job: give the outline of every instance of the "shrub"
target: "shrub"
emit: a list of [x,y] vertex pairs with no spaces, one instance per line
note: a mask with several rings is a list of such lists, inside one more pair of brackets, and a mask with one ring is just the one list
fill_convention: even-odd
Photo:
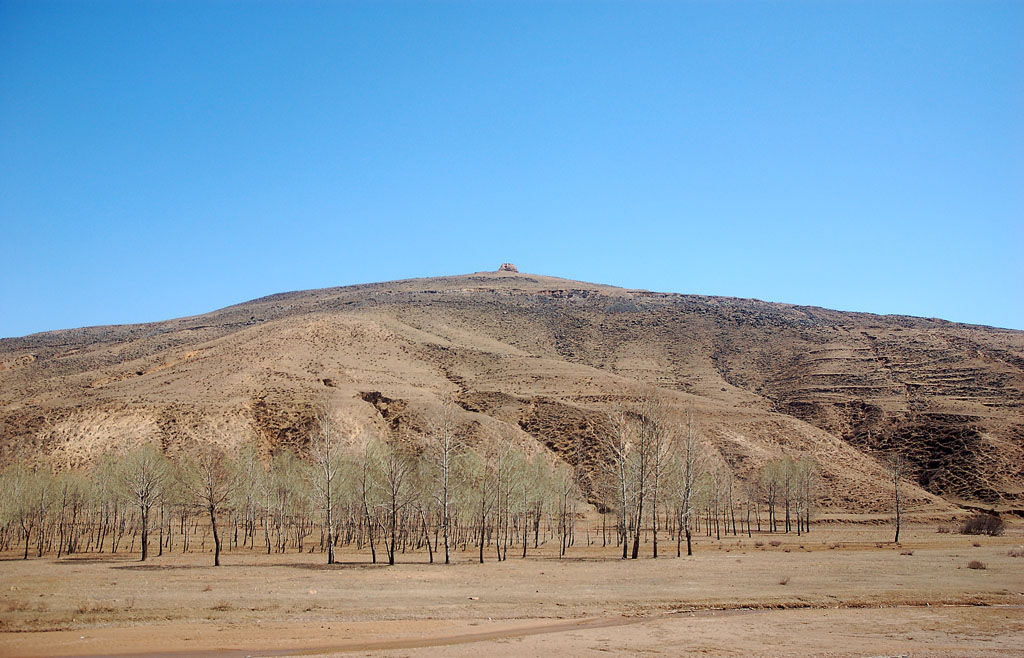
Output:
[[987,565],[984,563],[977,560],[972,560],[966,565],[970,569],[982,570],[987,569]]
[[764,546],[764,542],[759,540],[754,542],[755,547],[760,548]]
[[937,528],[937,533],[944,534],[949,534],[951,531],[950,525],[939,525]]
[[1002,519],[995,515],[981,513],[983,514],[977,514],[967,519],[961,524],[960,533],[970,535],[978,535],[999,536],[1003,534],[1005,528]]
[[904,550],[900,552],[900,555],[912,556],[914,551],[910,550]]
[[780,546],[782,541],[778,540],[772,540],[769,542],[771,546],[776,547]]
[[1013,547],[1008,552],[1008,557],[1024,557],[1024,547]]
[[788,584],[790,578],[787,576],[780,579],[779,584],[784,586]]

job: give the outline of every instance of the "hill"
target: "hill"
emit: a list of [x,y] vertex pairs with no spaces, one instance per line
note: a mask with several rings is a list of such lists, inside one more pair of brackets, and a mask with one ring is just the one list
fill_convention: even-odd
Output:
[[157,440],[170,453],[189,441],[237,442],[255,434],[266,453],[285,445],[303,446],[314,405],[328,402],[371,433],[397,425],[420,431],[445,394],[457,396],[462,426],[480,443],[502,434],[524,443],[540,443],[591,474],[602,456],[597,439],[608,406],[635,398],[645,384],[659,387],[678,416],[691,408],[721,461],[742,476],[781,454],[813,454],[821,465],[826,505],[836,510],[883,511],[890,497],[878,453],[896,447],[908,453],[916,486],[908,495],[919,510],[941,512],[963,503],[1024,507],[1024,332],[902,316],[881,316],[740,299],[649,292],[506,271],[277,294],[198,316],[147,324],[82,328],[0,340],[0,461],[9,462],[16,454],[43,453],[76,465],[127,441]]

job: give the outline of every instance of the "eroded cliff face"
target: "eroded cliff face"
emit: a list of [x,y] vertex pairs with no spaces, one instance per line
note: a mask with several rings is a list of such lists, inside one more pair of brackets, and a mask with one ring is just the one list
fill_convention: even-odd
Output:
[[196,317],[142,325],[85,328],[0,340],[0,460],[28,453],[48,453],[72,463],[87,462],[102,451],[126,442],[156,439],[170,453],[193,441],[239,442],[255,436],[264,452],[305,446],[314,409],[327,403],[349,416],[365,437],[400,428],[414,438],[425,431],[442,395],[458,399],[461,427],[475,443],[509,439],[555,452],[593,480],[603,456],[599,438],[607,409],[635,399],[645,385],[660,388],[678,419],[691,410],[720,463],[743,476],[781,454],[813,454],[828,485],[825,503],[839,509],[885,509],[887,497],[884,472],[877,463],[878,452],[898,448],[909,455],[917,483],[916,504],[938,508],[950,501],[1024,507],[1024,332],[896,316],[877,316],[743,300],[635,291],[514,272],[403,281],[274,295]]

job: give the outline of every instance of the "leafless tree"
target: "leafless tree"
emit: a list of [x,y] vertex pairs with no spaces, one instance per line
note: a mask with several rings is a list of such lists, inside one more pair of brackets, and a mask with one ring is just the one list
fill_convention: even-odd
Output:
[[78,471],[69,468],[59,473],[56,479],[56,496],[59,501],[60,510],[56,520],[58,537],[57,546],[57,558],[65,551],[69,554],[76,552],[79,521],[85,505],[87,486],[81,475]]
[[36,518],[34,502],[35,498],[35,472],[22,463],[18,462],[5,469],[2,479],[3,511],[5,522],[15,524],[18,528],[24,541],[24,550],[23,559],[27,560],[32,532],[36,523]]
[[169,466],[166,459],[156,446],[150,443],[145,443],[125,453],[121,473],[121,482],[125,492],[132,504],[138,507],[140,513],[141,547],[141,562],[148,558],[148,543],[149,517],[152,506],[157,502],[163,493],[168,480]]
[[[328,409],[324,408],[317,413],[310,445],[310,451],[313,463],[313,484],[320,506],[324,513],[327,539],[328,564],[335,564],[334,505],[339,493],[339,479],[342,469],[342,430],[331,416]],[[352,434],[354,429],[350,427],[348,433]]]
[[774,533],[776,528],[776,519],[775,512],[780,485],[779,462],[773,461],[762,466],[760,473],[760,479],[761,489],[765,496],[765,500],[768,511],[769,531]]
[[681,543],[678,538],[681,534],[685,533],[687,548],[687,555],[692,557],[692,541],[693,507],[694,489],[699,475],[700,465],[702,460],[698,435],[699,431],[692,409],[687,411],[687,426],[685,432],[681,432],[676,453],[676,464],[678,471],[680,491],[680,511],[679,524],[681,531],[677,536],[677,557],[681,554]]
[[605,446],[612,459],[606,468],[615,484],[615,491],[617,496],[619,532],[622,543],[622,558],[627,560],[629,547],[630,469],[633,424],[626,408],[620,404],[608,413],[605,424],[606,430],[603,436]]
[[899,537],[901,528],[902,514],[902,503],[899,485],[906,466],[906,460],[904,454],[898,450],[894,450],[888,454],[886,461],[890,481],[892,482],[894,495],[895,531],[894,543],[899,543]]
[[450,564],[451,540],[451,531],[452,473],[455,459],[462,448],[462,443],[457,433],[456,414],[456,405],[450,397],[443,401],[442,407],[430,430],[430,437],[432,441],[432,455],[437,471],[437,479],[436,496],[440,511],[440,522],[444,545],[445,564]]
[[217,520],[230,499],[234,490],[235,482],[231,468],[230,460],[223,450],[214,444],[205,444],[197,448],[186,457],[180,471],[182,484],[209,517],[214,543],[214,566],[220,566],[220,557],[222,546]]
[[379,463],[380,448],[376,440],[367,442],[360,456],[359,467],[359,495],[362,509],[363,519],[366,525],[368,542],[371,550],[371,557],[373,564],[377,562],[375,535],[377,503],[380,487],[378,483]]
[[[672,431],[668,408],[663,398],[652,390],[648,390],[641,396],[637,436],[638,454],[641,464],[638,468],[639,481],[638,498],[642,498],[649,490],[652,530],[652,557],[658,558],[659,496],[661,484],[668,466]],[[638,548],[638,534],[634,541],[634,559]],[[643,518],[638,509],[638,523]]]
[[383,521],[387,534],[385,544],[389,565],[395,565],[398,526],[401,516],[415,497],[411,485],[411,479],[414,472],[414,463],[407,449],[397,436],[392,436],[381,446],[382,452],[380,461],[381,471],[381,483],[383,487],[383,499],[382,503]]
[[[256,519],[257,499],[260,494],[261,477],[263,473],[255,440],[251,439],[239,445],[234,457],[233,467],[236,484],[234,491],[236,509],[241,511],[242,516],[241,521],[243,535],[242,542],[243,548],[248,541],[250,549],[254,548]],[[238,530],[236,523],[234,543],[237,548],[238,542],[237,536]]]

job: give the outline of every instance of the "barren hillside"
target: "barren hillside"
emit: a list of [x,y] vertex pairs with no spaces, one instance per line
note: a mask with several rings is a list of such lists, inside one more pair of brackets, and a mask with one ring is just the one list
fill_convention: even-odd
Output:
[[499,272],[354,286],[274,295],[203,315],[150,324],[83,328],[0,340],[0,460],[41,451],[77,464],[123,442],[156,439],[171,453],[187,441],[237,442],[256,434],[264,451],[304,443],[312,406],[326,401],[348,413],[368,434],[402,422],[415,434],[444,394],[457,394],[464,428],[480,443],[501,435],[546,446],[591,473],[602,454],[596,440],[609,404],[634,397],[645,383],[660,387],[680,416],[691,407],[718,456],[741,476],[783,453],[816,455],[827,487],[824,504],[836,510],[877,511],[887,508],[888,494],[877,451],[897,446],[909,453],[918,487],[907,487],[913,505],[924,511],[950,510],[950,503],[977,502],[1015,508],[1024,503],[1024,332],[906,317],[849,313],[748,300],[646,292],[513,272]]

